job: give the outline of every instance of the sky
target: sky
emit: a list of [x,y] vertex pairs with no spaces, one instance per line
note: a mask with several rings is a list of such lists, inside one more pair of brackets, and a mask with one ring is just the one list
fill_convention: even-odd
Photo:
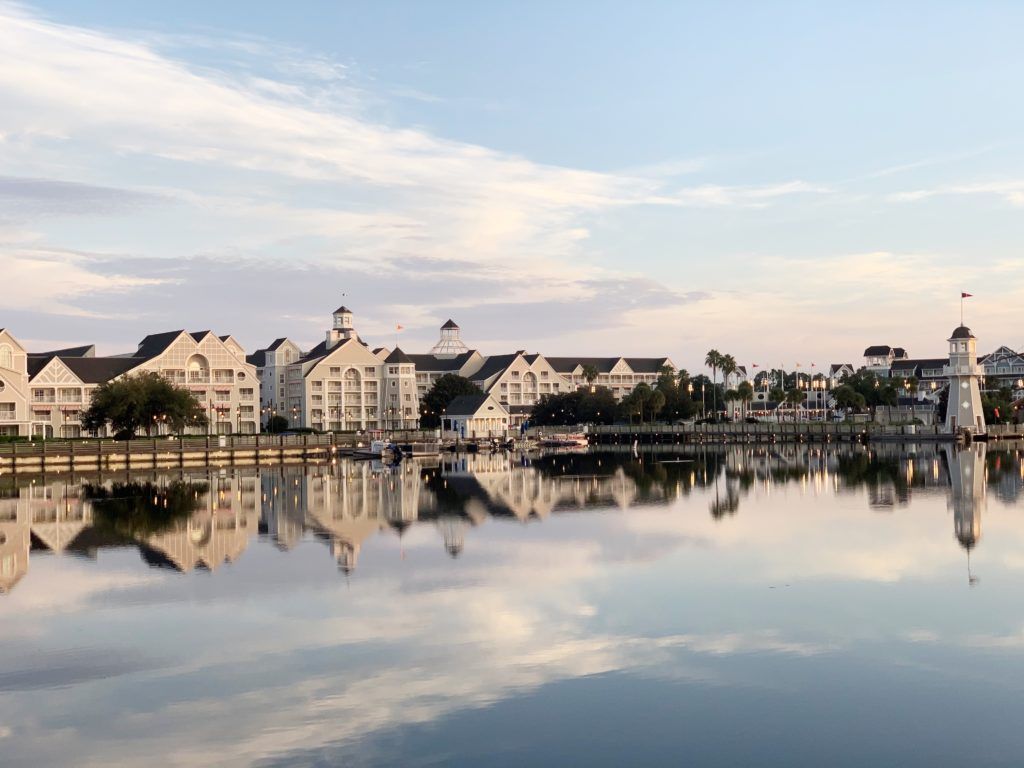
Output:
[[1012,3],[601,3],[407,3],[9,2],[0,0],[0,323],[32,350],[92,341],[101,353],[130,351],[144,334],[180,328],[231,333],[250,351],[285,335],[308,347],[321,340],[335,306],[351,307],[359,334],[370,343],[426,352],[450,316],[469,345],[489,355],[521,349],[552,355],[664,355],[694,371],[712,346],[747,365],[857,363],[868,344],[904,345],[912,356],[939,356],[959,318],[959,292],[971,292],[965,315],[983,350],[1024,344],[1016,319],[1024,297],[1024,103],[1017,97],[1024,56],[1018,37],[1024,6]]

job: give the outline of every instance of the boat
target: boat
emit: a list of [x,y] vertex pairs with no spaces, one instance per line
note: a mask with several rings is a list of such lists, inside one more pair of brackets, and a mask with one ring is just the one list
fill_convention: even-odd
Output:
[[562,434],[554,434],[540,438],[538,444],[542,447],[585,447],[589,446],[589,441],[587,435],[583,433],[566,433]]

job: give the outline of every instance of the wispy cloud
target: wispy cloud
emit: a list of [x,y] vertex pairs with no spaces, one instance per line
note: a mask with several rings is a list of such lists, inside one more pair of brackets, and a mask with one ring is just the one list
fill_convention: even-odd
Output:
[[940,196],[989,196],[998,197],[1014,206],[1024,206],[1024,180],[1016,179],[982,182],[963,184],[952,184],[895,193],[889,196],[891,200],[901,202],[913,202]]
[[[590,242],[592,222],[610,211],[632,206],[758,208],[792,196],[827,193],[826,188],[802,180],[760,185],[678,185],[674,178],[701,163],[675,162],[627,173],[609,173],[557,166],[369,118],[367,104],[381,97],[352,82],[351,65],[256,39],[230,39],[218,50],[215,37],[103,32],[55,23],[18,6],[0,2],[0,101],[0,136],[19,151],[0,155],[0,173],[8,175],[7,196],[18,198],[17,221],[32,230],[49,264],[62,252],[117,251],[132,257],[202,255],[215,259],[313,262],[386,277],[408,276],[445,262],[460,265],[458,279],[486,288],[475,300],[517,304],[586,299],[594,294],[586,280],[635,282],[636,272],[613,266],[595,267]],[[122,218],[108,230],[63,224],[58,230],[39,217],[80,211]],[[88,279],[51,284],[49,294],[66,308],[87,293]],[[387,292],[382,282],[365,294],[367,304],[379,306]],[[206,51],[202,63],[185,63],[176,52]],[[13,254],[12,239],[0,235],[0,255]],[[232,66],[229,59],[259,59],[263,65]],[[71,259],[70,275],[84,266]]]

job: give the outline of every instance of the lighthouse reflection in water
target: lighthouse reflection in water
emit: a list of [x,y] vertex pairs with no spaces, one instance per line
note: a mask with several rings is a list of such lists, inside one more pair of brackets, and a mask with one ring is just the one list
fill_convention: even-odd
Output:
[[[6,766],[142,764],[158,754],[174,765],[670,765],[684,761],[695,765],[1014,765],[1024,748],[1015,713],[1024,689],[1024,518],[1019,512],[1024,470],[1017,446],[894,444],[840,448],[807,444],[604,450],[529,455],[498,453],[404,462],[396,467],[364,462],[165,472],[0,477],[0,762]],[[964,712],[972,712],[971,740],[961,739]]]

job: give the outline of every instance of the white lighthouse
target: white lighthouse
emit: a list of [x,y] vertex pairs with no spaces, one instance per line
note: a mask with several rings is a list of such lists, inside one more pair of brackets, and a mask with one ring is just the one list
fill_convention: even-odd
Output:
[[953,331],[948,341],[950,346],[949,361],[946,371],[949,381],[949,391],[946,421],[946,430],[952,433],[967,429],[972,435],[986,434],[986,426],[981,402],[979,382],[981,375],[981,369],[977,362],[976,339],[967,326],[961,325]]

